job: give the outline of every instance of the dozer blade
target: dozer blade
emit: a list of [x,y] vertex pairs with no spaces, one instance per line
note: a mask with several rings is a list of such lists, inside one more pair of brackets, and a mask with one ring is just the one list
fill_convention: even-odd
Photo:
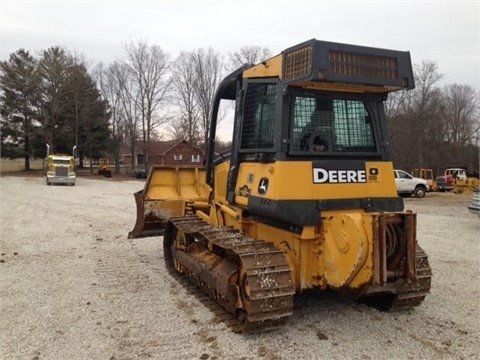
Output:
[[138,238],[158,235],[162,235],[165,227],[166,221],[172,217],[183,216],[190,211],[192,204],[208,206],[208,199],[210,192],[210,188],[205,181],[205,169],[194,167],[180,167],[152,166],[149,173],[143,190],[134,193],[137,211],[135,226],[128,234],[128,238]]

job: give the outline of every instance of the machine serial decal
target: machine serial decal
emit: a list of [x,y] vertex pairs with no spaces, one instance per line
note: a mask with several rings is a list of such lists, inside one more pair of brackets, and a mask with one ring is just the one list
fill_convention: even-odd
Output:
[[368,180],[371,181],[378,181],[378,177],[379,171],[377,168],[371,168],[369,169],[369,173]]
[[313,183],[319,184],[322,183],[366,183],[366,174],[365,170],[329,170],[322,168],[313,168]]

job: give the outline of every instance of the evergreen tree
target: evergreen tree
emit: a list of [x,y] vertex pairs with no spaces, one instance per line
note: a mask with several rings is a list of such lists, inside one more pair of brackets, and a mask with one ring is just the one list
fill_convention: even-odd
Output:
[[102,152],[109,149],[108,135],[109,137],[107,103],[102,100],[95,82],[88,72],[84,61],[74,57],[61,48],[53,47],[43,52],[40,64],[42,79],[41,91],[42,95],[42,125],[45,141],[51,145],[53,151],[71,154],[73,146],[77,146],[78,154],[80,158],[80,166],[83,166],[82,160],[84,155],[90,158],[99,157]]
[[80,110],[79,139],[80,151],[90,158],[96,158],[104,156],[105,153],[110,154],[112,150],[110,140],[109,117],[108,106],[107,102],[101,99],[101,95],[94,80],[87,74],[86,74],[82,97],[83,104]]
[[20,49],[10,55],[9,60],[0,63],[0,86],[1,92],[0,99],[1,103],[0,107],[2,132],[1,143],[4,157],[8,156],[23,155],[25,162],[25,170],[30,170],[31,141],[37,126],[40,124],[37,121],[37,110],[39,91],[39,83],[40,79],[37,64],[35,60],[25,49]]
[[53,47],[44,51],[39,62],[39,68],[42,79],[41,84],[41,119],[43,134],[45,142],[49,144],[53,152],[57,152],[70,153],[74,144],[66,142],[64,138],[66,131],[64,130],[66,99],[65,89],[68,70],[71,65],[71,59],[63,49],[59,47]]
[[[105,153],[111,153],[111,148],[109,138],[110,133],[108,124],[109,116],[107,102],[102,99],[96,83],[88,72],[84,63],[76,61],[68,70],[65,86],[65,106],[63,118],[64,124],[63,139],[69,139],[70,143],[75,144],[81,159],[85,155],[91,158],[101,157]],[[81,161],[80,166],[84,166]]]

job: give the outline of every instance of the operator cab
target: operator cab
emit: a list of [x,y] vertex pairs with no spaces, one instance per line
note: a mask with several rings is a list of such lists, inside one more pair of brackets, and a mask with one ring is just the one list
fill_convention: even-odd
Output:
[[390,161],[388,139],[383,104],[389,92],[414,88],[413,73],[411,67],[410,54],[406,52],[319,41],[313,39],[285,50],[280,54],[257,65],[246,65],[236,70],[221,82],[215,95],[210,122],[206,182],[213,187],[214,178],[213,174],[215,139],[219,104],[222,99],[235,100],[235,117],[228,177],[228,201],[232,204],[240,164],[249,162],[270,163],[285,161],[303,162],[311,160],[315,168],[327,162],[330,169],[337,169],[337,159],[349,160],[349,169],[365,169],[366,161]]
[[233,139],[239,139],[238,151],[242,160],[266,159],[271,160],[305,160],[305,157],[320,158],[332,158],[343,156],[377,159],[386,158],[387,154],[382,154],[383,149],[377,145],[385,142],[386,134],[382,134],[383,104],[383,97],[376,95],[335,93],[310,90],[283,85],[279,83],[258,82],[254,80],[247,82],[243,118],[235,120],[243,124]]

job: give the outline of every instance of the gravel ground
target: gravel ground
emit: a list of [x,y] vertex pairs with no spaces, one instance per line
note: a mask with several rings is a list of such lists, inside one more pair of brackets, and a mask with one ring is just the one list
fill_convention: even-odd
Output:
[[425,199],[405,199],[406,207],[418,212],[418,236],[420,244],[427,252],[433,270],[432,291],[420,308],[402,313],[384,313],[328,293],[303,294],[296,299],[294,314],[284,328],[260,334],[235,334],[223,323],[216,320],[215,315],[164,270],[161,238],[127,240],[127,232],[133,228],[136,215],[133,193],[143,187],[143,181],[78,178],[76,186],[46,186],[40,177],[2,176],[0,180],[0,359],[320,359],[479,359],[480,340],[479,305],[479,264],[480,220],[467,212],[468,196],[452,194],[428,194]]

